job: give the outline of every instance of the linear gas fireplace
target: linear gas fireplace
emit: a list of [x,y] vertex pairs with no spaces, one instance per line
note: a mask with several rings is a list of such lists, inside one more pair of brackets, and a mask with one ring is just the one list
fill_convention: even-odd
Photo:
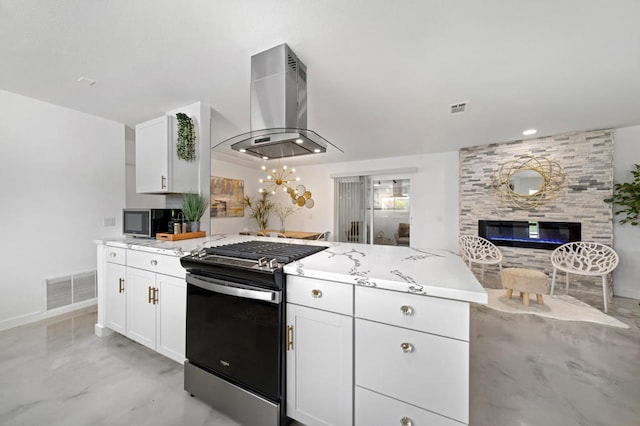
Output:
[[496,245],[503,246],[533,248],[553,250],[563,244],[581,240],[581,223],[571,222],[545,222],[478,220],[478,235],[490,241]]

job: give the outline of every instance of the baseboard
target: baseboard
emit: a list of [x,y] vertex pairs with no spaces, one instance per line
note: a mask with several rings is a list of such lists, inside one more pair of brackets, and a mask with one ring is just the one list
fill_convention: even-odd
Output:
[[0,321],[0,331],[4,331],[16,327],[29,324],[43,320],[83,309],[97,304],[97,298],[93,298],[88,300],[43,312],[36,312]]
[[616,288],[614,283],[614,296],[630,298],[640,300],[640,289],[618,288]]
[[94,327],[94,331],[96,335],[97,336],[102,338],[114,333],[114,331],[107,327],[103,325],[96,323]]

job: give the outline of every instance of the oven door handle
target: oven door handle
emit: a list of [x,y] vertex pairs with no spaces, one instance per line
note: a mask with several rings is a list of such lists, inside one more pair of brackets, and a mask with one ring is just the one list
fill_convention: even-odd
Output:
[[281,303],[282,297],[281,291],[274,291],[263,289],[240,287],[233,283],[217,280],[221,282],[228,283],[228,285],[214,283],[204,279],[202,279],[191,274],[187,274],[187,283],[203,289],[218,293],[247,299],[260,300],[275,304]]

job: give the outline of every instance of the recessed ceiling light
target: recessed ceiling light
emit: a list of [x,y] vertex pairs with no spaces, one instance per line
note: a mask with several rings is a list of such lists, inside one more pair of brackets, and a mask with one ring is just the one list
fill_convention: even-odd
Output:
[[536,129],[528,129],[522,132],[522,134],[526,136],[532,135],[538,132],[537,131]]
[[303,140],[299,138],[294,141],[298,144],[302,144],[303,142]]

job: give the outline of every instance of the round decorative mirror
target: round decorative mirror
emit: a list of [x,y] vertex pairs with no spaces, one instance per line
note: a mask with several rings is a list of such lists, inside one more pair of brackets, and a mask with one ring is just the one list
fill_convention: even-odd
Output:
[[509,187],[514,192],[521,195],[534,195],[544,187],[544,178],[538,171],[531,169],[522,169],[514,173],[509,180]]
[[493,185],[496,195],[502,203],[512,207],[527,209],[532,209],[548,203],[558,195],[564,182],[564,172],[558,163],[542,157],[523,156],[513,161],[508,162],[502,165],[494,177]]

